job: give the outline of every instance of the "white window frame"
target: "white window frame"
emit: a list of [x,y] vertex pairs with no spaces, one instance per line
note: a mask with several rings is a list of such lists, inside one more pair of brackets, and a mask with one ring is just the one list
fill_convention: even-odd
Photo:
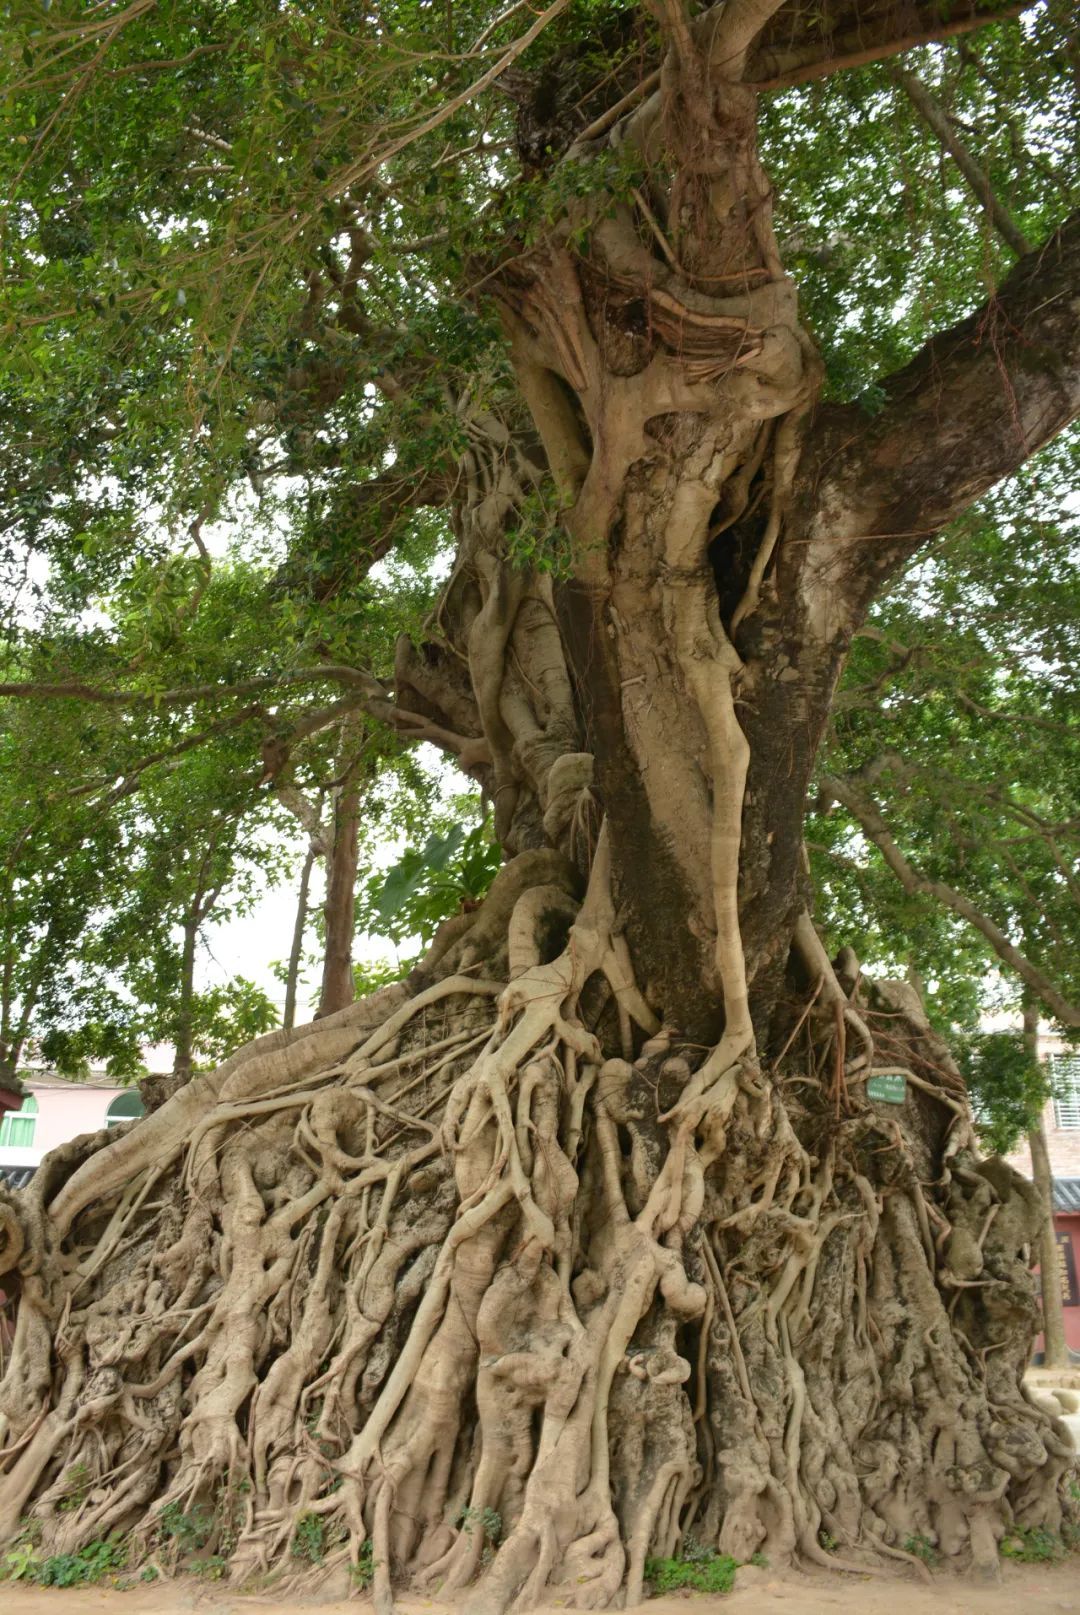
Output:
[[[0,1147],[7,1149],[33,1149],[38,1113],[37,1101],[31,1093],[25,1093],[19,1110],[5,1112],[0,1118]],[[27,1138],[21,1135],[27,1131],[25,1125],[26,1121],[30,1123]]]
[[[140,1119],[146,1113],[137,1089],[131,1088],[122,1091],[111,1100],[106,1111],[106,1127],[111,1128],[133,1119]],[[138,1110],[133,1110],[129,1108],[133,1103],[138,1105]]]
[[1049,1057],[1050,1078],[1054,1089],[1053,1105],[1055,1127],[1059,1130],[1080,1131],[1080,1054],[1054,1054]]

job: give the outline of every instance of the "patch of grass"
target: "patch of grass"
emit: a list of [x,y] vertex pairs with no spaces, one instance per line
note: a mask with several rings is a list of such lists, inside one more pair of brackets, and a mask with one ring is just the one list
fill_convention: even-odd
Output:
[[657,1594],[670,1593],[685,1589],[713,1594],[722,1594],[732,1591],[739,1562],[730,1556],[717,1554],[711,1551],[702,1552],[691,1548],[692,1557],[648,1559],[645,1564],[645,1576]]
[[904,1543],[904,1550],[916,1557],[929,1567],[937,1566],[939,1559],[939,1555],[935,1546],[923,1533],[915,1533],[907,1538]]
[[321,1517],[311,1513],[306,1513],[297,1520],[293,1535],[291,1549],[293,1556],[317,1565],[322,1563],[325,1549],[324,1523]]
[[1059,1536],[1041,1527],[1027,1527],[1013,1526],[1000,1543],[1000,1556],[1026,1563],[1046,1563],[1055,1562],[1065,1557],[1066,1547]]

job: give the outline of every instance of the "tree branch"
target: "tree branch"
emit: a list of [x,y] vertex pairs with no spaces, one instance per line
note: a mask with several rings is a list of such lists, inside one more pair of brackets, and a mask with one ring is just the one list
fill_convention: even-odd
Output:
[[994,194],[990,179],[957,133],[934,96],[918,76],[903,70],[896,70],[893,75],[925,122],[953,158],[977,200],[984,209],[997,233],[1019,257],[1033,250],[1032,246],[1005,205]]
[[71,699],[89,703],[126,707],[149,707],[186,705],[218,699],[234,699],[255,693],[298,684],[323,683],[341,683],[383,697],[387,692],[374,676],[359,669],[329,663],[315,667],[289,670],[261,676],[233,684],[215,683],[185,686],[163,691],[133,691],[100,687],[75,679],[54,682],[32,681],[0,683],[0,697],[47,699]]
[[775,90],[813,81],[840,71],[891,57],[918,46],[962,35],[996,22],[1012,20],[1029,7],[1030,0],[1003,6],[981,0],[965,0],[954,6],[946,0],[871,0],[867,3],[850,0],[822,7],[813,0],[799,0],[793,5],[785,5],[762,31],[750,53],[744,78],[760,90]]
[[908,366],[884,383],[885,407],[871,417],[857,404],[822,409],[807,436],[799,487],[798,558],[806,595],[820,635],[829,639],[857,628],[870,600],[892,573],[931,537],[997,482],[1017,469],[1067,425],[1080,409],[1080,326],[1076,288],[1080,281],[1080,214],[1076,214],[1040,249],[1021,258],[999,289],[971,316],[932,339]]
[[837,800],[857,820],[866,836],[879,850],[885,862],[907,893],[930,895],[978,931],[986,939],[997,956],[1040,998],[1052,1015],[1065,1025],[1080,1027],[1080,1007],[1071,1004],[1037,966],[1012,944],[1005,933],[963,894],[945,883],[928,878],[910,863],[898,846],[876,802],[858,789],[850,779],[828,774],[821,777],[822,789]]

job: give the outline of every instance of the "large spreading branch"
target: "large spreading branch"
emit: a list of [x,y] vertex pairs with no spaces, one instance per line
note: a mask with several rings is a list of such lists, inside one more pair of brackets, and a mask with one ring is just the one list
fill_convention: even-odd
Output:
[[1025,2],[1002,5],[971,0],[953,6],[943,0],[843,0],[823,6],[812,0],[800,0],[781,7],[759,34],[750,52],[745,78],[760,89],[781,89],[826,77],[839,70],[861,66],[897,55],[921,45],[961,36],[992,23],[1011,20],[1029,7]]
[[858,404],[821,410],[808,439],[801,480],[805,519],[800,539],[810,536],[800,560],[810,602],[827,637],[850,632],[886,579],[946,524],[1001,479],[1014,472],[1074,419],[1080,407],[1080,321],[1076,320],[1080,279],[1080,215],[1074,215],[1038,250],[1026,255],[982,306],[958,324],[933,338],[907,367],[884,382],[885,407],[871,416]]

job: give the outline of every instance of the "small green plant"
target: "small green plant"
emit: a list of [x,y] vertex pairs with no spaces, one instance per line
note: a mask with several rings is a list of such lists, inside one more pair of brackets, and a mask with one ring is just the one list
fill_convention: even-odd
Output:
[[214,1554],[199,1562],[194,1567],[198,1575],[205,1579],[215,1581],[223,1579],[228,1569],[228,1560],[223,1555]]
[[929,1567],[935,1566],[939,1561],[939,1555],[935,1546],[922,1532],[908,1536],[904,1544],[904,1551],[916,1557]]
[[656,1593],[663,1594],[687,1589],[716,1595],[729,1592],[734,1586],[738,1562],[729,1555],[722,1555],[687,1544],[694,1557],[685,1556],[678,1558],[654,1558],[646,1560],[645,1575]]
[[293,1535],[291,1549],[293,1556],[304,1559],[313,1564],[322,1564],[325,1547],[324,1523],[320,1516],[307,1512],[297,1520]]
[[466,1533],[471,1535],[473,1531],[478,1529],[481,1533],[484,1543],[481,1556],[481,1564],[486,1567],[491,1561],[502,1535],[502,1517],[497,1511],[489,1507],[480,1509],[467,1507],[463,1509],[458,1518],[458,1522]]
[[769,1562],[766,1556],[760,1551],[755,1551],[751,1556],[747,1563],[755,1568],[766,1569],[769,1567]]
[[837,1540],[826,1528],[820,1528],[818,1532],[818,1538],[819,1544],[826,1552],[835,1553],[840,1545]]
[[1031,1527],[1013,1526],[1000,1543],[1000,1552],[1003,1557],[1026,1563],[1045,1563],[1056,1562],[1065,1556],[1066,1548],[1060,1537],[1042,1527]]
[[51,1555],[40,1562],[34,1578],[41,1586],[69,1587],[87,1583],[95,1583],[121,1569],[125,1563],[126,1551],[120,1543],[111,1538],[88,1544],[73,1554]]
[[416,936],[425,947],[443,921],[482,899],[501,865],[501,849],[493,837],[488,820],[468,831],[464,823],[452,824],[445,834],[433,833],[421,848],[409,847],[388,871],[376,873],[357,893],[357,924],[374,936],[385,937],[397,946]]
[[16,1581],[21,1580],[36,1581],[39,1563],[34,1543],[27,1541],[16,1543],[5,1555],[0,1568],[0,1579]]
[[497,1545],[501,1538],[502,1530],[502,1517],[497,1511],[489,1507],[480,1509],[467,1507],[462,1510],[458,1522],[466,1534],[471,1534],[475,1529],[479,1529],[491,1544]]
[[147,1583],[151,1583],[159,1579],[159,1571],[154,1565],[148,1565],[141,1570],[139,1576],[139,1581]]
[[183,1511],[178,1503],[169,1503],[162,1511],[158,1523],[163,1534],[174,1541],[182,1551],[198,1551],[206,1546],[213,1532],[215,1523],[213,1511],[205,1505],[197,1505],[188,1512]]
[[376,1565],[373,1556],[373,1542],[368,1538],[361,1547],[356,1564],[351,1567],[351,1576],[356,1585],[362,1590],[369,1588],[373,1582]]

